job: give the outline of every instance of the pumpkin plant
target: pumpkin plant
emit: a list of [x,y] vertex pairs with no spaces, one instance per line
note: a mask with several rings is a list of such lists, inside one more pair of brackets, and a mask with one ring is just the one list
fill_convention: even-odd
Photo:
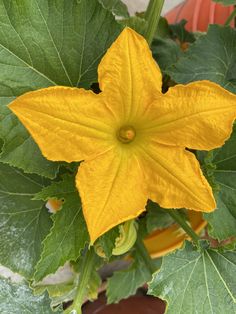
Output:
[[[106,282],[107,303],[114,303],[135,293],[138,287],[148,282],[148,293],[167,301],[166,313],[234,313],[236,309],[236,255],[235,248],[236,226],[236,179],[235,175],[236,131],[234,124],[236,117],[236,30],[232,27],[236,9],[227,18],[225,26],[211,25],[206,33],[190,33],[185,28],[185,21],[171,26],[160,14],[164,1],[151,0],[146,12],[131,17],[122,1],[87,0],[34,0],[10,1],[0,0],[0,137],[1,141],[0,170],[0,189],[1,237],[0,264],[21,275],[22,282],[15,283],[0,277],[0,308],[2,313],[80,313],[85,299],[96,299],[102,279],[101,270],[111,262],[126,261],[127,267],[114,273]],[[67,265],[70,270],[70,277],[57,283],[47,279]]]

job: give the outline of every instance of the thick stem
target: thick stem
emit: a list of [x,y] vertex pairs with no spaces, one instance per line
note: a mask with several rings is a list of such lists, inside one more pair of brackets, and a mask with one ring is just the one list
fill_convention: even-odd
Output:
[[67,314],[82,314],[82,312],[81,308],[86,294],[87,288],[96,259],[96,255],[92,246],[90,249],[88,249],[84,257],[83,261],[79,278],[79,282],[75,299],[74,298],[73,304],[64,312]]
[[152,274],[157,270],[154,264],[152,259],[149,254],[143,242],[142,238],[138,235],[137,238],[135,245],[136,249],[141,256],[146,265],[150,272]]
[[192,239],[197,246],[199,245],[199,241],[200,239],[198,235],[195,232],[186,222],[182,217],[177,210],[169,210],[168,212],[169,214],[182,228]]
[[145,35],[145,37],[149,45],[151,45],[153,39],[157,28],[161,13],[165,0],[150,0],[149,3],[145,16],[145,18],[147,22],[147,27]]
[[225,26],[230,26],[231,22],[236,18],[236,8],[235,8],[227,19],[224,25]]

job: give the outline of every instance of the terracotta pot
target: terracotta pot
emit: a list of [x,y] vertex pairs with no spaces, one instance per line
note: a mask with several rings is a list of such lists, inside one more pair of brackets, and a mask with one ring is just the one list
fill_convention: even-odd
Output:
[[[186,234],[181,227],[180,228],[177,224],[173,224],[173,225],[167,228],[161,230],[157,230],[151,234],[146,238],[144,242],[147,249],[150,255],[154,258],[160,257],[182,246],[184,240],[188,238]],[[207,222],[203,220],[201,212],[188,211],[189,221],[193,229],[196,233],[200,233],[202,229],[206,226]]]
[[[177,6],[167,13],[165,17],[166,17],[169,23],[174,24],[179,22],[184,19],[187,20],[186,29],[193,32],[200,31],[206,31],[209,24],[219,24],[223,25],[231,13],[234,9],[234,6],[228,6],[226,7],[220,4],[218,4],[210,0],[187,0]],[[232,22],[230,26],[234,27],[234,22]]]
[[98,299],[92,303],[88,302],[83,306],[82,311],[83,314],[141,314],[164,314],[165,310],[165,303],[161,300],[157,298],[150,296],[145,295],[145,293],[140,293],[140,291],[137,295],[133,296],[121,301],[117,304],[113,304],[109,305],[106,304],[106,300],[105,293],[100,294]]

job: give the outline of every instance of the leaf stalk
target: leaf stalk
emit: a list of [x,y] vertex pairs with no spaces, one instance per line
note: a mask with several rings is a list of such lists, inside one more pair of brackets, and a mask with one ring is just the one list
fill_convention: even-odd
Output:
[[177,210],[169,210],[168,212],[169,214],[181,227],[189,236],[197,246],[199,246],[199,242],[200,238],[195,232],[187,223],[180,214]]
[[152,42],[158,25],[161,14],[161,13],[165,0],[150,0],[149,3],[148,7],[145,14],[145,18],[147,22],[147,28],[145,33],[145,37],[149,45],[151,45]]
[[135,245],[136,249],[142,258],[150,272],[152,274],[157,270],[152,259],[149,254],[143,242],[142,238],[138,235],[137,238]]
[[76,296],[74,300],[72,305],[65,311],[65,314],[82,314],[82,307],[84,299],[86,294],[89,281],[91,277],[91,274],[95,264],[96,259],[96,255],[94,251],[93,247],[90,247],[86,252],[83,260],[80,274],[79,279],[79,283],[77,289]]
[[224,25],[225,26],[230,26],[231,22],[236,18],[236,6],[234,9],[227,19]]

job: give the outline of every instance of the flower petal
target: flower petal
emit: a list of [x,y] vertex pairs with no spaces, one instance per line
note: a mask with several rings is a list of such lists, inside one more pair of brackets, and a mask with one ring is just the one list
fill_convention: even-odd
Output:
[[144,111],[147,105],[161,93],[162,77],[159,67],[152,57],[152,55],[148,45],[145,39],[130,28],[125,28],[104,56],[98,68],[98,76],[101,90],[106,94],[107,100],[116,109],[117,115],[121,116],[122,122],[127,123],[138,114],[139,116]]
[[155,139],[160,143],[170,145],[174,145],[202,150],[210,150],[214,148],[222,146],[229,137],[231,133],[233,123],[236,117],[236,96],[227,91],[218,85],[208,81],[201,81],[183,85],[178,85],[172,88],[161,98],[153,103],[146,114],[152,117],[147,126],[145,131],[149,133],[155,134]]
[[19,97],[9,105],[10,109],[14,112],[31,134],[39,146],[43,154],[47,159],[55,161],[65,161],[69,162],[82,160],[91,156],[99,154],[109,149],[115,136],[112,124],[114,119],[110,111],[103,102],[102,97],[84,89],[61,87],[52,87],[27,93]]
[[82,200],[83,210],[92,243],[101,235],[113,227],[127,220],[137,217],[145,208],[147,198],[147,194],[144,182],[143,172],[138,161],[135,156],[122,149],[115,151],[111,151],[90,161],[81,163],[76,179],[76,183]]
[[143,168],[145,168],[146,180],[148,186],[149,196],[150,199],[158,203],[165,208],[185,208],[200,211],[209,212],[214,210],[216,206],[212,190],[202,173],[198,162],[194,155],[190,152],[178,147],[174,148],[152,142],[141,148]]

